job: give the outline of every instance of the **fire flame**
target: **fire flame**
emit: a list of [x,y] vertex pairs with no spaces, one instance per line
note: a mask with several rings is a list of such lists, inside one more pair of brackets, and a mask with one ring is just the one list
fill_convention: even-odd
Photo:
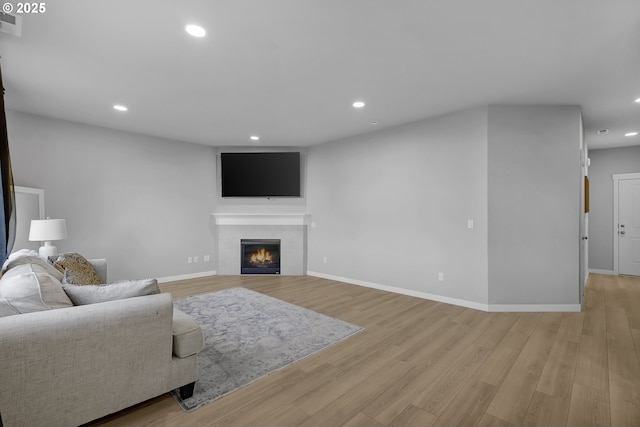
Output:
[[272,262],[272,257],[271,253],[263,248],[260,248],[258,251],[251,255],[250,262],[254,264],[268,264]]

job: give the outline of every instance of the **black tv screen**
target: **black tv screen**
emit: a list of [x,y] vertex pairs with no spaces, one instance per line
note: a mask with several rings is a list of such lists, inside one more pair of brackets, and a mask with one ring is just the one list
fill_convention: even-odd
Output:
[[262,152],[260,153],[221,153],[221,165],[222,197],[300,197],[300,152]]

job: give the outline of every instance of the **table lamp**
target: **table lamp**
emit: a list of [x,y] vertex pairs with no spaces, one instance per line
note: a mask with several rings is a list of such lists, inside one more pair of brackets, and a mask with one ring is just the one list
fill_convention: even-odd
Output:
[[50,256],[57,255],[57,247],[52,244],[52,241],[64,239],[68,237],[65,219],[52,219],[48,218],[43,220],[32,220],[31,222],[29,236],[29,241],[39,241],[45,243],[39,249],[39,253],[41,256],[46,258]]

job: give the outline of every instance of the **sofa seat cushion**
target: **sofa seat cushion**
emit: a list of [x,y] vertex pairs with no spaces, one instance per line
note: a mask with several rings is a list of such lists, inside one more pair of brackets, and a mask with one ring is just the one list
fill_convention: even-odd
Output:
[[95,285],[76,285],[62,284],[64,290],[74,305],[83,305],[118,300],[135,297],[157,294],[160,292],[156,279],[142,279],[138,280],[123,281],[109,284]]
[[181,359],[198,353],[204,349],[204,337],[202,329],[198,323],[193,318],[174,307],[173,312],[173,322],[172,326],[173,342],[173,354]]
[[65,293],[59,280],[47,271],[47,269],[36,263],[16,264],[5,272],[0,280],[0,298],[4,299],[17,313],[27,313],[53,309],[72,307],[72,303]]

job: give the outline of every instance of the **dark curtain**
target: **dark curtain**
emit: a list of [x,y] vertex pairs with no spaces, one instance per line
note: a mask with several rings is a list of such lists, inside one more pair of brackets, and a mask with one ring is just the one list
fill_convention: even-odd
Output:
[[4,87],[2,77],[1,66],[0,69],[0,85],[2,88],[2,95],[0,98],[0,169],[1,176],[0,183],[0,194],[3,208],[0,212],[0,263],[2,265],[11,252],[14,244],[16,227],[15,226],[16,217],[15,212],[15,196],[9,148],[4,99]]

